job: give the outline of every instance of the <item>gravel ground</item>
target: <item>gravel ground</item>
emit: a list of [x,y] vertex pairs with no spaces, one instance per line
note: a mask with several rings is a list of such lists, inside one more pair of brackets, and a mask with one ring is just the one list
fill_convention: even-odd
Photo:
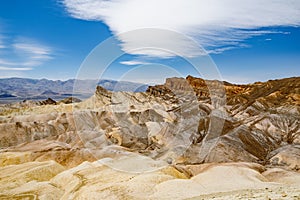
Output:
[[300,185],[299,187],[291,186],[282,186],[280,187],[268,188],[256,190],[243,190],[228,192],[222,193],[218,193],[206,195],[203,195],[189,199],[190,200],[211,200],[209,199],[218,200],[233,200],[237,199],[254,200],[252,199],[261,200],[300,200]]

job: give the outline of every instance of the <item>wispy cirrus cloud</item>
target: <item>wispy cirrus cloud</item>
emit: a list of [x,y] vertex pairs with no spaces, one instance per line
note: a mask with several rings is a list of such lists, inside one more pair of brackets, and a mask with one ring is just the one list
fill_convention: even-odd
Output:
[[[73,17],[85,20],[96,20],[105,22],[117,37],[120,34],[129,31],[145,28],[155,28],[171,30],[181,33],[195,40],[206,49],[208,53],[220,53],[231,49],[245,47],[243,44],[245,40],[259,35],[274,34],[282,34],[282,32],[263,30],[264,28],[282,26],[300,26],[300,1],[294,0],[235,0],[151,0],[63,0],[63,3],[68,13]],[[183,55],[188,56],[193,56],[197,55],[192,47],[189,50],[189,44],[181,40],[177,41],[176,38],[168,37],[164,35],[155,35],[152,42],[160,42],[171,48],[180,49]],[[122,35],[118,38],[121,42],[122,49],[126,52],[133,53],[128,50],[134,47],[138,47],[142,38],[136,37],[122,37]],[[136,51],[135,54],[165,57],[165,52],[158,53],[157,51]],[[166,40],[173,41],[169,44],[165,44]],[[175,46],[171,43],[180,44]],[[203,53],[199,51],[199,56]],[[144,39],[150,39],[145,36]]]
[[148,62],[141,61],[135,60],[128,60],[126,61],[121,61],[120,64],[127,65],[145,65],[150,63]]
[[45,45],[43,45],[35,41],[26,39],[21,39],[12,45],[16,53],[24,57],[26,56],[28,58],[21,64],[24,66],[32,66],[30,67],[38,66],[49,60],[51,60],[53,57],[53,53],[51,48]]
[[27,71],[32,70],[32,68],[28,68],[22,67],[23,68],[9,67],[4,67],[0,66],[0,70],[9,71]]
[[17,38],[16,40],[7,42],[5,45],[6,53],[0,56],[0,66],[1,64],[0,70],[5,71],[26,71],[31,70],[35,67],[39,66],[53,58],[53,49],[48,46],[42,44],[33,39],[23,38]]
[[3,37],[0,33],[0,49],[6,48],[5,47],[5,46],[3,42]]

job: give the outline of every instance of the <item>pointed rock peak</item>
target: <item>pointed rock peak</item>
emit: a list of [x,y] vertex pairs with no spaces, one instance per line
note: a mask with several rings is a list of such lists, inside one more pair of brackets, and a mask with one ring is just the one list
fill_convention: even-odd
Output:
[[189,75],[186,77],[187,80],[192,79],[200,79],[202,78],[198,78],[197,76],[197,78],[193,76]]
[[96,89],[95,95],[100,97],[103,96],[108,97],[106,98],[111,98],[112,94],[112,92],[107,90],[104,88],[100,86],[97,86]]

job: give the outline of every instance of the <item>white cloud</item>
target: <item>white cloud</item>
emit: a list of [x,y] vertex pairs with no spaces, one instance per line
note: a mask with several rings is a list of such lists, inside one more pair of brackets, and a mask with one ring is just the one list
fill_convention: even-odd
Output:
[[51,59],[52,59],[52,50],[49,46],[43,45],[31,39],[24,38],[20,38],[22,39],[19,39],[12,45],[16,53],[21,56],[25,58],[22,64],[20,65],[33,67],[38,66]]
[[0,55],[0,66],[1,64],[0,70],[13,71],[26,71],[34,69],[32,68],[38,66],[39,66],[43,64],[49,60],[53,58],[53,49],[45,45],[43,45],[36,41],[32,39],[26,38],[19,38],[14,41],[10,42],[10,44],[6,44],[5,47],[6,48],[5,55]]
[[4,67],[0,66],[0,71],[25,71],[32,70],[32,68],[18,68]]
[[[85,20],[97,20],[105,22],[116,35],[129,31],[144,28],[155,28],[171,30],[184,34],[194,39],[211,53],[217,53],[234,48],[240,47],[244,40],[251,37],[266,34],[277,33],[279,32],[262,31],[261,28],[277,26],[300,26],[300,0],[193,0],[90,0],[64,0],[63,2],[67,10],[73,17]],[[170,54],[162,51],[148,50],[142,50],[131,52],[131,50],[139,46],[143,42],[148,42],[147,45],[160,46],[167,47],[186,56],[194,56],[204,53],[202,52],[197,53],[186,41],[166,35],[157,35],[150,41],[151,34],[143,37],[127,37],[122,35],[118,38],[121,42],[122,48],[125,52],[153,56],[159,56],[163,57],[170,56]]]
[[5,48],[4,41],[4,37],[1,33],[0,36],[0,49],[4,49]]
[[18,50],[26,52],[31,54],[38,58],[49,58],[50,50],[48,47],[46,47],[33,43],[29,43],[24,42],[20,43],[16,43],[13,45],[16,50]]
[[129,60],[127,61],[121,61],[120,64],[127,65],[145,65],[150,63],[147,62],[140,61],[134,60]]

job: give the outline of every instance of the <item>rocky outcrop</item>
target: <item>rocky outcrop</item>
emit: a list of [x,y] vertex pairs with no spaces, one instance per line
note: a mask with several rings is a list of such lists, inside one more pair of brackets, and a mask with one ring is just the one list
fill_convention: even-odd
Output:
[[[23,107],[22,114],[15,111],[0,119],[0,142],[3,152],[16,151],[21,145],[38,146],[43,142],[48,143],[59,144],[59,146],[51,149],[56,156],[58,148],[62,158],[56,161],[62,164],[70,163],[67,158],[78,156],[78,160],[72,166],[86,159],[93,160],[91,156],[82,152],[91,151],[95,158],[100,160],[104,156],[113,157],[114,153],[109,154],[105,149],[109,147],[119,146],[122,151],[136,152],[167,163],[178,163],[191,164],[215,162],[235,162],[239,161],[256,162],[265,165],[282,165],[283,159],[279,151],[284,150],[287,145],[298,145],[300,140],[299,109],[296,96],[299,92],[298,78],[269,81],[265,83],[256,83],[248,85],[236,85],[224,82],[223,86],[220,81],[207,81],[189,76],[185,79],[181,78],[171,78],[163,85],[149,87],[146,93],[119,92],[111,92],[98,86],[94,95],[89,100],[69,105],[48,105],[36,107]],[[34,160],[44,158],[55,158],[48,154],[46,149],[32,150],[30,152],[42,152],[39,156],[30,158]],[[222,86],[226,94],[228,104],[222,104]],[[288,166],[298,171],[298,164],[293,161]],[[278,93],[286,94],[281,104],[277,104],[281,98]],[[211,94],[215,94],[215,104],[209,100]]]
[[274,166],[283,167],[287,169],[299,171],[300,169],[300,145],[288,145],[277,149],[270,153],[269,158],[270,156],[270,163]]
[[66,98],[65,98],[59,101],[58,103],[62,103],[66,104],[77,103],[81,102],[81,100],[77,98],[73,97],[68,97]]
[[52,100],[54,99],[49,98],[45,100],[40,102],[40,105],[56,105],[56,101]]
[[[271,152],[288,144],[299,144],[300,132],[300,112],[299,101],[297,97],[300,93],[300,78],[290,78],[265,82],[259,82],[247,85],[236,85],[225,82],[205,80],[189,76],[185,79],[181,78],[169,78],[164,85],[155,86],[151,88],[151,92],[164,88],[173,88],[172,92],[188,91],[192,88],[200,103],[200,110],[205,111],[207,116],[199,120],[199,130],[202,134],[185,155],[194,163],[211,162],[223,162],[240,161],[257,162],[268,165]],[[216,107],[211,105],[211,100],[214,94],[219,97],[224,97],[222,93],[222,87],[226,95],[226,102],[223,107],[226,111],[226,117],[220,117],[224,120],[215,120],[212,123],[213,116],[211,113]],[[215,135],[216,129],[221,122],[222,133],[209,142],[201,141],[209,135]],[[179,97],[174,94],[174,98]]]

